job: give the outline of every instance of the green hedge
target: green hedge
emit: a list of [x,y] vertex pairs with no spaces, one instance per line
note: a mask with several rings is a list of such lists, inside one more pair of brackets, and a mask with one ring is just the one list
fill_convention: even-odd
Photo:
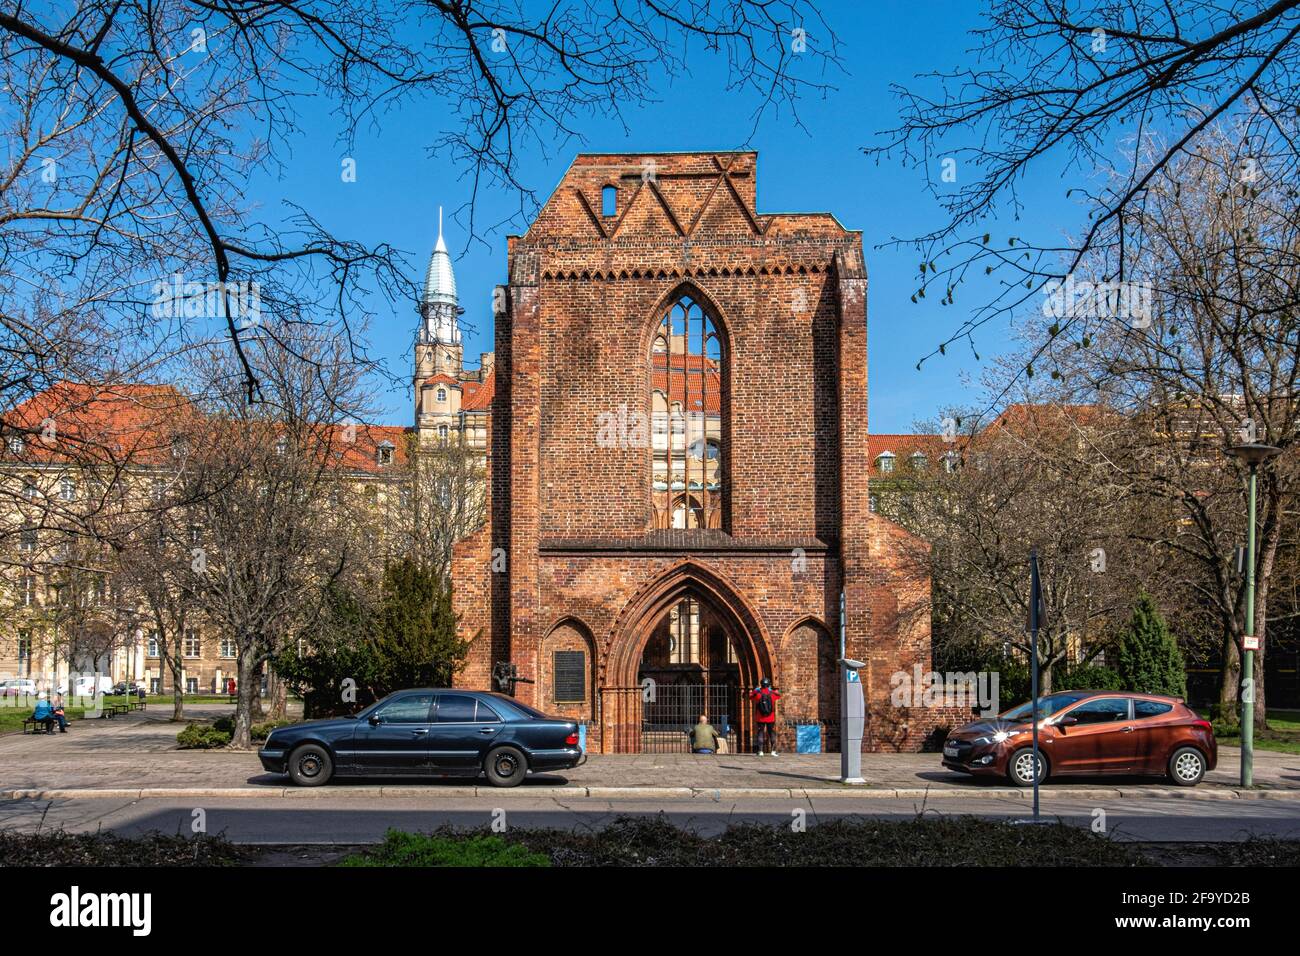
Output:
[[284,719],[274,721],[270,721],[254,725],[250,728],[250,732],[252,740],[259,741],[264,741],[273,730],[296,723],[293,721]]
[[232,737],[231,733],[219,729],[215,726],[205,726],[192,723],[177,734],[177,741],[180,749],[213,749],[223,747],[229,744]]
[[433,834],[415,834],[389,829],[382,845],[342,860],[340,866],[361,867],[542,867],[551,865],[545,854],[514,843],[507,843],[498,835],[476,835],[456,836]]

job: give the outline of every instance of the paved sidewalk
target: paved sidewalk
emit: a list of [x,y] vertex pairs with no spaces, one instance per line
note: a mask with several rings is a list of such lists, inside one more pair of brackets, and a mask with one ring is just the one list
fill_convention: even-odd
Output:
[[[201,796],[274,797],[408,795],[441,793],[462,796],[489,792],[498,797],[531,792],[577,797],[640,796],[662,798],[723,795],[729,797],[786,797],[803,794],[885,799],[933,796],[1029,799],[1029,792],[994,782],[985,782],[942,769],[938,754],[863,754],[863,773],[868,785],[848,787],[838,783],[839,755],[785,755],[759,758],[751,755],[595,755],[574,771],[531,777],[516,791],[505,791],[466,780],[371,780],[310,790],[288,786],[286,778],[263,772],[254,752],[177,751],[174,738],[180,727],[159,710],[102,721],[78,721],[67,735],[9,735],[0,737],[0,798]],[[1042,790],[1045,801],[1060,797],[1150,797],[1206,800],[1261,799],[1300,801],[1300,756],[1258,751],[1255,761],[1256,790],[1238,790],[1239,750],[1221,747],[1218,767],[1198,788],[1179,788],[1157,780],[1137,778],[1094,778],[1048,783]],[[187,712],[194,717],[211,717],[231,709],[220,705],[200,705]]]

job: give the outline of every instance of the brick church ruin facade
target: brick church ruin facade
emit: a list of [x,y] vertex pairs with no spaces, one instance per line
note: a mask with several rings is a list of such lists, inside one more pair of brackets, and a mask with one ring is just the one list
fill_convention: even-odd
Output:
[[633,752],[676,744],[682,719],[706,710],[739,749],[750,747],[753,714],[742,693],[766,675],[782,693],[781,749],[793,749],[793,723],[822,723],[827,749],[838,747],[838,656],[861,658],[869,718],[865,747],[915,750],[943,715],[891,705],[891,675],[930,667],[929,582],[923,569],[924,545],[869,510],[867,418],[867,280],[860,232],[844,229],[831,213],[762,214],[756,202],[756,152],[579,155],[525,234],[508,239],[508,285],[497,290],[494,383],[488,442],[489,521],[455,548],[454,601],[471,651],[457,684],[489,688],[498,665],[514,665],[516,697],[542,710],[584,720],[592,752]]

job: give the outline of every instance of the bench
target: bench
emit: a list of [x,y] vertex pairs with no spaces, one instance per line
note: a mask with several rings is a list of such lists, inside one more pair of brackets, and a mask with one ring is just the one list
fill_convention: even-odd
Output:
[[23,733],[38,733],[42,730],[46,733],[52,733],[54,727],[57,722],[54,717],[50,717],[38,719],[33,716],[29,716],[23,720]]
[[119,714],[125,714],[129,712],[130,708],[129,704],[105,703],[102,708],[100,715],[101,719],[108,718],[110,719]]

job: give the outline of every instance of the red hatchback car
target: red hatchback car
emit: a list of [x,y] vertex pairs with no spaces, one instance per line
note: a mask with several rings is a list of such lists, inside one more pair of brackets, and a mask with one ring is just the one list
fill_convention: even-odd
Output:
[[[1039,698],[1040,779],[1073,775],[1162,775],[1181,786],[1194,786],[1217,764],[1217,745],[1210,722],[1200,718],[1178,698],[1158,695],[1102,691],[1063,691]],[[965,773],[1004,776],[1020,787],[1033,784],[1031,704],[1027,703],[995,717],[976,721],[959,728],[946,737],[942,766]]]

